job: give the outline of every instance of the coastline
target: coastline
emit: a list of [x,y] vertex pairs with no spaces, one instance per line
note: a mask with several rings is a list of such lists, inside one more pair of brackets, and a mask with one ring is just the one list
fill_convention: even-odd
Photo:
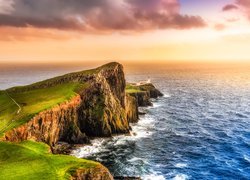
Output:
[[[2,146],[7,142],[14,145],[18,145],[23,142],[32,145],[32,143],[41,142],[49,145],[52,153],[60,155],[69,153],[69,149],[75,146],[75,144],[84,144],[89,143],[89,140],[95,137],[115,138],[121,136],[128,136],[131,130],[130,123],[137,123],[139,119],[139,107],[143,107],[152,106],[151,98],[157,98],[164,95],[149,82],[138,84],[126,83],[122,65],[118,63],[113,62],[91,70],[72,73],[35,83],[27,86],[15,87],[5,90],[11,94],[24,110],[15,117],[16,121],[12,121],[14,124],[4,132],[1,138]],[[77,168],[71,172],[72,178],[83,179],[87,176],[91,177],[106,178],[112,179],[110,172],[103,165],[99,165],[92,169],[84,168]],[[41,108],[40,101],[33,101],[33,96],[42,98],[45,104]],[[58,98],[63,97],[63,99],[57,99],[51,105],[51,101],[55,91]],[[49,96],[44,100],[44,93]],[[98,168],[103,169],[98,174]],[[29,107],[34,107],[39,109],[32,109]],[[4,98],[8,101],[8,96]],[[90,165],[93,161],[88,162]]]
[[[88,157],[92,157],[96,154],[103,154],[107,153],[107,149],[104,148],[108,144],[114,143],[114,147],[125,144],[127,144],[128,141],[136,143],[136,141],[141,140],[141,139],[150,137],[153,133],[148,129],[143,127],[149,127],[154,121],[153,119],[149,119],[146,117],[149,109],[154,108],[154,109],[160,107],[157,103],[157,101],[161,99],[163,97],[169,97],[164,95],[156,98],[150,98],[150,100],[151,104],[146,106],[139,106],[139,118],[137,122],[130,123],[131,128],[130,132],[126,134],[122,134],[112,135],[112,137],[99,137],[93,138],[91,139],[89,144],[80,144],[72,146],[66,154],[74,156],[78,158],[88,159]],[[114,176],[114,179],[118,179],[116,180],[122,179],[135,180],[151,178],[158,178],[163,179],[161,175],[156,175],[158,174],[150,173],[152,174],[147,174],[143,176],[125,175]],[[133,162],[132,161],[140,160],[135,157],[129,161]],[[96,161],[101,163],[103,163],[100,161]],[[94,159],[89,158],[92,160]]]

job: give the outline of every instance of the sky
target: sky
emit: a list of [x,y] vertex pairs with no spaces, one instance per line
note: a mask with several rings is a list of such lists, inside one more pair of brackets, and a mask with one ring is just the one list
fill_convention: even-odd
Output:
[[218,61],[222,62],[226,61],[250,61],[249,45],[250,41],[250,0],[90,0],[42,0],[38,1],[32,0],[0,0],[0,62],[56,62],[89,61],[97,60],[102,61],[157,61]]

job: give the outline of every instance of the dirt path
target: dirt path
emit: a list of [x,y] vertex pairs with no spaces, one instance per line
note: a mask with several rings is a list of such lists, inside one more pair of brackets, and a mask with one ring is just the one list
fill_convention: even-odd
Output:
[[18,108],[17,114],[19,114],[20,113],[22,109],[20,105],[9,95],[7,91],[5,91],[8,97],[17,105],[19,109]]

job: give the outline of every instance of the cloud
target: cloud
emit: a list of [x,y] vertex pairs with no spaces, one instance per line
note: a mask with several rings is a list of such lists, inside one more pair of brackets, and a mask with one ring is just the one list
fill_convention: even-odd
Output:
[[245,14],[249,19],[250,21],[250,1],[248,0],[237,0],[236,3],[243,8]]
[[42,38],[43,41],[50,40],[68,40],[77,39],[81,38],[81,33],[80,33],[73,31],[67,32],[69,31],[56,31],[53,29],[47,29],[28,27],[24,28],[8,27],[1,27],[0,30],[0,34],[2,34],[2,36],[0,36],[0,41],[34,41],[41,40]]
[[226,21],[228,22],[232,22],[230,23],[235,22],[236,22],[240,20],[239,18],[233,18],[235,17],[231,18],[227,18]]
[[250,1],[248,0],[237,0],[236,3],[243,6],[250,8]]
[[234,10],[239,8],[235,5],[233,4],[227,4],[229,5],[225,5],[222,9],[224,11],[229,11]]
[[227,27],[223,24],[215,24],[214,28],[216,28],[214,29],[218,31],[222,31]]
[[197,28],[206,26],[206,24],[202,18],[198,16],[186,15],[180,14],[180,4],[178,0],[43,0],[39,1],[31,0],[0,0],[0,26],[22,27],[53,28],[65,30],[78,30],[94,32],[119,30],[124,31],[141,31],[157,29],[175,28],[180,29]]
[[0,0],[0,14],[9,14],[12,10],[13,12],[13,6],[12,8],[13,2],[12,0],[7,1],[3,0]]

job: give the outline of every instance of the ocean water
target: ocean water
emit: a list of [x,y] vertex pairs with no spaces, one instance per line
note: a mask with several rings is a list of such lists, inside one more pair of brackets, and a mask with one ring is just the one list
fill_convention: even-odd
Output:
[[[202,179],[206,180],[217,179],[233,180],[238,179],[250,179],[250,69],[245,67],[241,68],[231,67],[227,68],[221,67],[192,67],[175,66],[171,67],[162,65],[154,67],[126,67],[126,73],[128,81],[135,81],[144,80],[150,77],[152,82],[164,93],[163,97],[153,100],[153,106],[142,109],[148,113],[140,117],[139,123],[132,124],[132,130],[131,135],[125,135],[115,136],[111,138],[100,138],[92,140],[91,145],[82,146],[72,151],[72,155],[81,158],[86,158],[98,161],[102,163],[116,176],[139,176],[147,180],[155,180],[172,179],[176,180],[193,179]],[[49,69],[44,73],[33,71],[32,78],[23,74],[22,70],[15,71],[21,78],[20,80],[13,78],[11,74],[5,76],[4,81],[1,77],[1,87],[7,87],[14,84],[24,84],[33,81],[42,77],[47,77],[66,72],[72,69],[58,71],[52,68],[51,73]]]

